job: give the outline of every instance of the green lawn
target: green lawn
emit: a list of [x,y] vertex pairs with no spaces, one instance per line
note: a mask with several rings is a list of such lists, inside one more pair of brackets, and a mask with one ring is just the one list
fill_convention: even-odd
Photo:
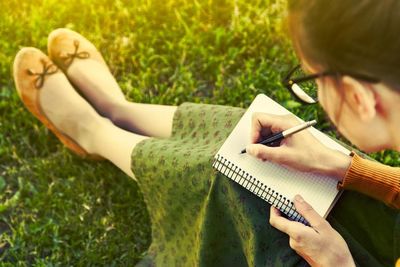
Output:
[[[46,51],[47,34],[54,28],[67,27],[82,33],[100,49],[127,97],[132,101],[176,105],[186,101],[211,103],[247,107],[256,94],[266,93],[305,119],[316,118],[320,121],[319,128],[334,134],[322,111],[316,107],[302,107],[291,99],[289,94],[280,84],[281,77],[296,61],[282,23],[286,3],[282,0],[197,0],[131,0],[1,0],[0,7],[0,250],[0,258],[3,266],[132,265],[140,259],[150,242],[149,218],[139,189],[136,183],[109,163],[83,160],[73,155],[60,144],[57,139],[24,108],[15,91],[11,70],[14,55],[22,46],[34,46]],[[397,153],[386,152],[373,155],[377,160],[393,165],[400,160]]]

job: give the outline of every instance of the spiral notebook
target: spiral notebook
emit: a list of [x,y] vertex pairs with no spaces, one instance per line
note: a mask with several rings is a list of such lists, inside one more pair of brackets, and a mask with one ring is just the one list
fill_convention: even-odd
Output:
[[[240,154],[240,151],[250,143],[251,117],[254,112],[262,112],[280,115],[290,114],[290,112],[280,105],[265,95],[262,94],[257,96],[215,156],[214,158],[213,167],[223,174],[275,207],[285,214],[291,219],[297,221],[307,224],[307,222],[295,209],[293,201],[295,194],[301,194],[303,197],[321,216],[326,217],[340,195],[340,191],[337,188],[337,181],[332,177],[303,172],[292,170],[271,162],[264,162],[257,159],[248,154]],[[340,151],[346,154],[351,152],[321,132],[312,127],[306,130],[309,131],[323,144],[329,147]],[[299,118],[299,123],[303,121]]]

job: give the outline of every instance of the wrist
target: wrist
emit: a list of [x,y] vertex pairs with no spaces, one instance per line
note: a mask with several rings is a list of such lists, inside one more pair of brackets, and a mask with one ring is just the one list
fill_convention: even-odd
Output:
[[327,266],[338,267],[336,266],[345,267],[354,267],[356,266],[354,260],[351,255],[351,254],[347,255],[342,255],[335,258],[330,259],[321,263],[320,266]]
[[338,266],[345,267],[354,267],[356,266],[353,258],[350,252],[348,251],[349,252],[341,255],[335,255],[337,256],[333,259],[332,259],[330,263],[323,266],[330,266],[334,267]]
[[[329,248],[325,251],[322,261],[318,262],[321,264],[318,266],[337,267],[337,266],[344,267],[354,267],[356,266],[354,260],[348,247],[344,240],[341,237],[341,243],[339,240],[335,240],[340,242],[336,242],[330,243],[334,245],[330,246],[328,246]],[[334,236],[333,239],[335,239]]]
[[320,172],[325,175],[327,175],[335,177],[338,181],[342,181],[344,178],[350,166],[352,158],[351,156],[338,151],[329,149],[323,155],[319,161],[321,164],[321,168]]

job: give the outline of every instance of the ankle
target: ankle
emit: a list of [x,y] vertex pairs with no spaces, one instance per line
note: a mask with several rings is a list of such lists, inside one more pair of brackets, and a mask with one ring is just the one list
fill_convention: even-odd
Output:
[[101,117],[97,117],[88,123],[83,123],[79,125],[76,137],[77,142],[90,154],[96,154],[102,156],[101,146],[99,145],[104,139],[103,134],[104,130],[112,123],[108,119]]
[[126,101],[125,97],[116,81],[107,68],[107,67],[91,59],[88,59],[75,62],[68,68],[68,76],[73,83],[78,89],[92,105],[96,109],[98,113],[109,118],[109,115],[115,107]]
[[99,104],[101,108],[98,112],[101,116],[105,117],[112,121],[113,121],[118,118],[124,109],[124,105],[125,106],[127,101],[124,99],[114,99],[110,98],[105,101],[103,101]]
[[109,110],[109,112],[106,116],[111,120],[113,124],[123,129],[131,131],[133,130],[128,123],[129,119],[128,117],[133,115],[129,112],[129,111],[128,107],[130,103],[129,101],[126,100],[122,101],[115,102]]

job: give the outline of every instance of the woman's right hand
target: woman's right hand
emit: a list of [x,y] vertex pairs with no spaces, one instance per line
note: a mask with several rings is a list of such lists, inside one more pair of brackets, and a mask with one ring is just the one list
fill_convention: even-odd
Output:
[[299,120],[292,115],[276,115],[264,113],[254,113],[252,117],[251,144],[246,147],[246,151],[250,154],[264,161],[271,161],[299,171],[311,172],[335,176],[339,180],[343,179],[349,166],[351,161],[351,157],[340,152],[329,148],[320,143],[308,130],[304,130],[286,138],[282,141],[280,146],[276,147],[270,147],[263,145],[255,144],[271,134],[279,132],[300,124]]

